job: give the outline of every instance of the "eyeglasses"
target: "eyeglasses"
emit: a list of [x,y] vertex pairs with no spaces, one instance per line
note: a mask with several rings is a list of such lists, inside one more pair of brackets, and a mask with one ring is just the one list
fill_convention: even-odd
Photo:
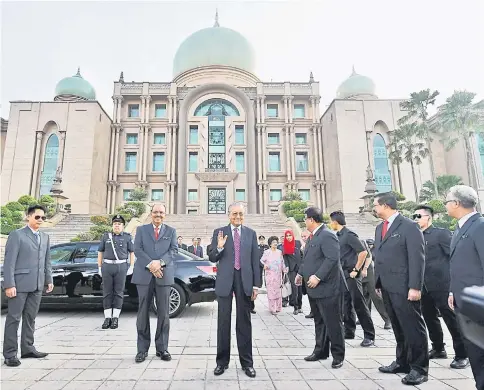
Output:
[[36,215],[34,218],[36,219],[34,220],[38,220],[42,219],[42,221],[46,221],[47,217],[45,216]]
[[455,200],[451,199],[452,200],[446,200],[444,203],[445,205],[451,202],[453,202],[457,203],[459,201]]
[[412,217],[412,219],[421,219],[423,217],[430,217],[429,215],[415,214]]
[[152,214],[157,215],[164,215],[167,213],[163,212],[152,212]]

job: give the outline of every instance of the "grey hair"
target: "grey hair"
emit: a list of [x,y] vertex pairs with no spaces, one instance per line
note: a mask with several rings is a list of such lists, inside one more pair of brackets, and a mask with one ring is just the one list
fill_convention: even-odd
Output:
[[463,208],[467,209],[471,209],[475,208],[478,202],[478,195],[476,191],[472,187],[464,185],[457,185],[450,188],[449,193],[451,195],[452,199],[458,201]]
[[233,207],[237,207],[239,206],[243,208],[245,212],[245,204],[241,202],[235,202],[231,204],[230,204],[228,208],[228,213],[229,215]]

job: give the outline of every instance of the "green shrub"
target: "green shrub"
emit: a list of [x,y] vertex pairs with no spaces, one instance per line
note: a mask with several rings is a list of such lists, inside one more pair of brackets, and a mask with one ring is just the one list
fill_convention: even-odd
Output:
[[11,218],[13,222],[13,223],[17,223],[17,224],[22,222],[23,221],[25,217],[25,213],[22,211],[13,211],[12,214]]
[[296,191],[290,191],[285,194],[282,200],[285,201],[301,201],[302,199],[300,194]]
[[11,201],[13,202],[9,202],[4,206],[11,211],[20,211],[25,212],[26,208],[25,206],[24,206],[20,203],[16,201]]
[[29,195],[22,195],[18,200],[18,202],[27,208],[28,206],[38,204],[36,203],[40,203],[35,198]]
[[12,211],[11,211],[5,206],[1,206],[1,217],[4,218],[12,218]]
[[111,220],[108,216],[100,215],[94,215],[96,216],[91,216],[90,219],[91,222],[96,225],[109,225],[111,224]]
[[443,201],[438,199],[433,199],[428,202],[427,205],[433,208],[434,212],[437,214],[442,213],[446,213],[446,210],[445,205]]
[[91,226],[89,233],[91,234],[92,238],[92,240],[100,240],[103,234],[107,232],[111,232],[112,230],[112,226],[108,225],[97,225],[92,227]]
[[131,191],[129,197],[129,201],[133,201],[137,202],[142,201],[146,201],[148,197],[148,191],[142,188],[135,188],[135,189]]
[[89,232],[83,232],[85,233],[80,233],[75,237],[71,239],[71,242],[90,241],[92,241],[94,240],[93,235]]
[[399,202],[397,206],[398,210],[401,211],[407,211],[411,213],[413,213],[414,210],[417,205],[417,203],[413,201],[409,201],[405,202]]
[[294,219],[298,222],[304,222],[305,218],[305,214],[303,213],[295,213],[293,217],[294,217]]

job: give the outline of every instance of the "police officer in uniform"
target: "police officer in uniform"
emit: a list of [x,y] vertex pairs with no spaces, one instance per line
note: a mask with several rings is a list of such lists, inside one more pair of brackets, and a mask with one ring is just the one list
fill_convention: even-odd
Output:
[[113,233],[106,233],[102,236],[98,251],[98,259],[99,273],[103,278],[103,306],[105,319],[101,329],[116,329],[118,326],[118,321],[123,303],[126,276],[133,274],[134,260],[134,247],[131,235],[123,231],[125,223],[124,217],[118,214],[112,218]]

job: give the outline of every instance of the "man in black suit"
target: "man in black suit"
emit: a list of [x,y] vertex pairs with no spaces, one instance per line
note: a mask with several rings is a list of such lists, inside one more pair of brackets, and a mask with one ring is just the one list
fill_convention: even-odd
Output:
[[376,194],[373,204],[374,208],[374,213],[385,221],[377,226],[375,234],[375,273],[376,287],[382,295],[386,310],[390,318],[397,344],[396,353],[396,360],[388,366],[379,366],[379,371],[385,373],[408,373],[401,381],[407,385],[417,385],[428,381],[429,356],[427,335],[425,325],[421,312],[421,292],[423,287],[425,263],[425,252],[423,235],[417,224],[399,214],[396,209],[397,205],[396,197],[391,193]]
[[[450,292],[448,300],[449,306],[458,312],[461,305],[461,294],[464,287],[477,286],[484,286],[484,218],[476,210],[478,196],[475,190],[469,186],[459,185],[450,189],[445,202],[448,215],[459,220],[450,245]],[[464,342],[478,390],[484,390],[484,350],[464,337]]]
[[182,236],[178,236],[177,240],[178,246],[178,248],[180,248],[184,250],[187,250],[187,245],[183,243],[183,238]]
[[300,266],[294,283],[299,286],[305,283],[311,309],[314,316],[316,343],[313,353],[305,358],[306,361],[315,361],[329,358],[329,348],[333,357],[332,368],[338,368],[342,367],[345,355],[345,347],[343,325],[343,294],[347,289],[340,261],[340,249],[338,239],[335,234],[323,225],[323,219],[321,210],[311,206],[305,212],[305,224],[310,233],[310,238],[305,247],[302,264]]
[[252,378],[257,375],[253,367],[252,348],[251,301],[256,300],[260,284],[259,249],[257,243],[257,236],[254,230],[242,225],[244,220],[244,206],[240,203],[235,203],[229,206],[229,225],[214,230],[212,241],[212,249],[209,254],[209,260],[214,263],[218,263],[215,291],[218,303],[217,348],[216,367],[213,373],[217,376],[223,374],[228,367],[230,360],[231,338],[231,319],[233,296],[235,294],[236,306],[236,334],[240,363],[246,375]]
[[200,245],[200,242],[198,238],[193,238],[192,241],[192,245],[188,247],[188,250],[189,252],[194,254],[199,257],[203,258],[203,249]]
[[294,307],[293,315],[296,315],[302,312],[302,286],[295,286],[295,279],[297,275],[299,267],[302,261],[301,241],[295,239],[294,234],[292,230],[287,230],[285,233],[285,240],[282,249],[285,266],[289,269],[288,273],[291,285],[291,294],[289,297],[289,304]]
[[[262,235],[258,237],[259,243],[258,247],[259,249],[259,259],[263,257],[262,256],[265,250],[270,248],[269,247],[265,242],[265,237]],[[263,284],[264,266],[263,264],[259,262],[260,270],[260,276],[259,285],[262,286]],[[255,300],[251,301],[251,314],[256,314],[255,307]]]
[[425,264],[424,287],[422,298],[422,312],[432,344],[432,348],[429,353],[429,359],[447,359],[447,354],[445,350],[444,337],[438,314],[439,310],[452,337],[455,354],[455,359],[450,363],[451,368],[460,369],[466,368],[469,364],[463,338],[455,313],[448,305],[448,294],[450,286],[450,268],[449,263],[451,232],[446,229],[434,227],[432,223],[434,212],[432,207],[425,205],[420,205],[415,208],[413,218],[418,224],[423,233],[425,241]]

